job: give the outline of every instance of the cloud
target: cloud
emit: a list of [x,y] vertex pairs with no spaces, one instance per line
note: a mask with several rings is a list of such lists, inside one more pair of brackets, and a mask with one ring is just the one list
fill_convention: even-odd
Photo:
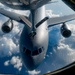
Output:
[[4,64],[6,66],[10,65],[9,64],[9,60],[7,61],[5,61]]
[[0,56],[2,57],[7,56],[11,56],[11,55],[16,53],[16,55],[19,51],[19,47],[14,44],[11,38],[7,37],[9,38],[6,37],[4,37],[0,39],[0,44],[1,42],[0,47]]
[[18,55],[16,58],[14,55],[10,61],[11,64],[15,66],[13,67],[19,69],[19,72],[22,68],[22,63]]
[[[74,47],[75,41],[75,25],[73,24],[68,24],[68,25],[70,28],[72,32],[72,33],[71,37],[67,38],[64,38],[62,37],[59,42],[57,50],[58,54],[58,56],[63,60],[67,62],[65,63],[70,63],[74,61],[75,61],[75,45]],[[64,59],[64,57],[65,57],[65,58]]]
[[[19,53],[19,45],[16,46],[16,43],[13,41],[13,38],[14,36],[18,36],[16,39],[16,41],[18,39],[19,40],[20,35],[18,34],[20,32],[20,30],[22,30],[23,29],[23,25],[21,27],[19,26],[20,24],[18,22],[15,21],[13,21],[14,26],[11,32],[7,34],[3,33],[1,28],[3,24],[3,22],[7,21],[7,19],[5,17],[3,21],[1,20],[1,22],[0,22],[0,55],[1,57],[5,57],[5,56],[12,56],[13,54],[16,54]],[[19,35],[19,36],[18,35]],[[19,44],[19,43],[18,44]]]
[[32,71],[28,71],[29,75],[37,75],[42,71],[38,71],[34,70]]
[[71,62],[75,61],[75,44],[74,46],[75,42],[75,25],[73,24],[68,23],[68,25],[70,28],[72,32],[72,35],[68,38],[64,38],[60,33],[60,27],[56,26],[50,29],[50,35],[49,39],[50,37],[49,44],[49,48],[48,52],[46,56],[46,60],[45,61],[47,64],[44,63],[43,65],[47,66],[43,68],[47,69],[46,72],[48,70],[53,71],[51,70],[55,70],[59,68],[63,67],[68,64],[73,63]]
[[5,67],[6,66],[13,65],[14,67],[15,68],[19,70],[20,72],[22,68],[22,63],[20,58],[18,57],[20,56],[14,56],[10,59],[12,60],[8,60],[4,62]]
[[[16,43],[13,40],[14,35],[16,37],[16,40],[19,39],[20,35],[19,35],[19,32],[23,29],[24,25],[15,21],[13,21],[14,26],[12,30],[10,33],[6,34],[2,32],[1,28],[4,22],[6,22],[8,19],[8,18],[2,15],[0,15],[0,57],[7,57],[7,56],[10,56],[11,59],[4,62],[4,64],[5,66],[10,66],[10,65],[13,65],[14,68],[18,69],[20,72],[22,68],[22,62],[21,62],[21,59],[19,58],[19,56],[13,56],[13,54],[16,54],[17,55],[19,53],[19,45],[16,45]],[[27,14],[28,15],[28,11],[25,12],[16,11],[15,9],[14,12],[16,12],[21,14],[24,14],[25,15]],[[3,8],[8,8],[6,7],[4,5],[2,6],[2,4],[0,4],[0,6],[2,6]],[[12,9],[9,8],[6,10],[13,11]],[[19,36],[18,35],[19,35]],[[19,43],[18,43],[19,44]],[[11,56],[12,56],[12,57]]]
[[53,11],[51,10],[46,10],[46,15],[50,17],[59,17],[59,14],[53,14]]

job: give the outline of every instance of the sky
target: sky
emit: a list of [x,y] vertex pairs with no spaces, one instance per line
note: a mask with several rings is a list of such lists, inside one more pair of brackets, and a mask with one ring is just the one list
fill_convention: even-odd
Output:
[[[1,29],[2,24],[8,20],[8,18],[0,14],[0,73],[4,73],[5,74],[9,73],[13,74],[13,73],[17,74],[30,75],[38,75],[43,74],[48,72],[53,71],[62,67],[66,66],[68,64],[73,63],[71,62],[75,61],[75,45],[74,47],[75,41],[75,31],[74,27],[75,29],[74,23],[75,25],[75,21],[68,22],[66,23],[70,29],[71,29],[72,33],[71,37],[67,38],[65,38],[61,35],[60,31],[61,25],[55,26],[51,28],[49,28],[49,44],[46,56],[44,60],[37,69],[36,69],[32,71],[28,71],[24,66],[21,60],[19,49],[19,43],[18,41],[20,36],[19,33],[23,28],[23,25],[15,21],[13,21],[14,25],[14,27],[12,31],[8,34],[4,34]],[[72,14],[75,12],[72,10],[67,6],[60,0],[59,2],[50,4],[46,6],[46,15],[50,17],[56,17]],[[28,15],[29,13],[28,11],[24,11],[24,12],[13,10],[13,12],[18,12],[16,13],[24,14]],[[12,11],[12,10],[8,8],[1,4],[0,3],[0,7],[2,7],[8,10]]]

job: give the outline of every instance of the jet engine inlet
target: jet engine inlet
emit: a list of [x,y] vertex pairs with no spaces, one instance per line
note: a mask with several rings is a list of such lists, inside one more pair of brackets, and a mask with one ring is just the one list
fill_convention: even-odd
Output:
[[5,33],[9,33],[12,29],[13,28],[13,24],[12,20],[9,19],[9,20],[5,22],[2,26],[2,31]]
[[61,33],[63,37],[67,38],[71,36],[71,31],[66,24],[63,24],[60,29]]

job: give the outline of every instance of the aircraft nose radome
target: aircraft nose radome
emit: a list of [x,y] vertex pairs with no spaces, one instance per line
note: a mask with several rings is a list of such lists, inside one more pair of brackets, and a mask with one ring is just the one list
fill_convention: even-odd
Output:
[[[26,68],[31,71],[32,70],[36,69],[40,64],[41,63],[43,59],[38,58],[40,59],[37,58],[40,56],[33,56],[35,57],[30,57],[27,62],[28,63],[25,63]],[[38,61],[37,62],[37,60],[38,60]]]
[[31,71],[37,68],[39,65],[36,65],[32,64],[30,65],[28,65],[30,66],[26,68],[30,71]]
[[26,54],[24,59],[23,57],[23,61],[26,68],[31,71],[32,70],[36,69],[41,63],[43,60],[45,55],[43,51],[41,54],[34,56],[27,56]]

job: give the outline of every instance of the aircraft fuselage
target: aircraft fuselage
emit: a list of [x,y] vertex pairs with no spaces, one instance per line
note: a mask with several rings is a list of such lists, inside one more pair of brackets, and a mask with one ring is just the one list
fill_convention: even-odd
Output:
[[[48,32],[47,23],[42,24],[42,25],[37,28],[34,29],[35,25],[41,20],[46,17],[45,10],[45,6],[42,6],[42,7],[38,9],[33,12],[34,15],[32,15],[30,14],[29,18],[33,25],[32,24],[32,28],[29,28],[26,24],[22,32],[20,39],[20,52],[24,63],[27,68],[27,69],[32,70],[36,68],[42,61],[44,58],[45,57],[48,46]],[[32,21],[32,17],[34,16],[34,18]],[[32,34],[36,33],[35,34],[35,35]]]

